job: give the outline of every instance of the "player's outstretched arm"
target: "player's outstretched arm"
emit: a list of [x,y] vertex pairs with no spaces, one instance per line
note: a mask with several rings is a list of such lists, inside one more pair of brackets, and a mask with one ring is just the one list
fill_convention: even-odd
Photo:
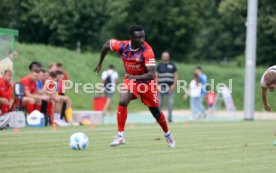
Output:
[[147,66],[147,70],[148,72],[144,74],[140,75],[134,75],[126,74],[125,77],[129,79],[142,80],[153,80],[155,75],[155,66]]
[[111,50],[110,45],[110,40],[108,40],[104,45],[102,49],[100,54],[100,58],[98,63],[95,69],[93,70],[97,73],[98,73],[100,72],[103,61],[108,52]]
[[271,108],[267,101],[267,95],[268,89],[266,87],[262,87],[262,100],[264,107],[265,110],[271,112]]

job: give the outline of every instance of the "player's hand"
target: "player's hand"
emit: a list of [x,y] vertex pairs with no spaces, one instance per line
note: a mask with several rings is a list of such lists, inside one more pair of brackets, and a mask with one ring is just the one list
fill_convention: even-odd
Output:
[[10,85],[13,86],[14,86],[14,82],[12,81],[10,81]]
[[126,74],[123,76],[127,79],[132,80],[136,80],[134,77],[134,75]]
[[271,112],[271,108],[269,104],[265,104],[264,107],[265,110],[269,112]]
[[9,105],[9,101],[7,99],[3,98],[0,99],[0,100],[3,105],[6,104],[4,105]]
[[9,109],[11,109],[13,105],[13,101],[14,102],[12,99],[9,103]]
[[95,71],[97,75],[100,71],[101,69],[101,64],[98,64],[94,70],[94,73]]
[[50,97],[47,95],[42,95],[41,98],[42,100],[49,101]]

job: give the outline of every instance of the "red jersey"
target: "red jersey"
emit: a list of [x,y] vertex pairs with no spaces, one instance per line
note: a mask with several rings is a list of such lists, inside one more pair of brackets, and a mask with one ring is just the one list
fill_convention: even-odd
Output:
[[23,77],[19,82],[23,84],[24,86],[25,91],[29,91],[31,93],[35,93],[37,92],[36,87],[36,81],[32,81],[30,75]]
[[13,89],[13,87],[9,84],[11,83],[7,82],[2,78],[0,78],[0,97],[6,98],[6,99],[10,101],[12,97]]
[[64,74],[63,80],[69,80],[68,74],[67,73],[63,71],[63,76]]
[[117,52],[121,54],[124,65],[126,72],[127,73],[133,75],[139,75],[147,73],[147,69],[146,66],[155,66],[155,58],[154,53],[151,47],[148,43],[144,42],[143,46],[140,48],[135,50],[131,49],[131,41],[129,40],[119,41],[114,39],[110,39],[110,47],[112,51]]

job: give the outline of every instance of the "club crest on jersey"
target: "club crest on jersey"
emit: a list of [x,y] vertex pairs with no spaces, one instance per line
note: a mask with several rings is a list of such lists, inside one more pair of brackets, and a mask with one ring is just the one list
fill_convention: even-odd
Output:
[[136,57],[135,60],[137,62],[141,62],[141,61],[140,57]]

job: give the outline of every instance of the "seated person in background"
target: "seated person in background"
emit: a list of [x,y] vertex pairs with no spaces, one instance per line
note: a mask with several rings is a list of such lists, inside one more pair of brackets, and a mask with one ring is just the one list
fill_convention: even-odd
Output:
[[56,64],[56,70],[60,72],[62,72],[63,76],[63,78],[61,79],[65,80],[69,80],[68,74],[63,70],[63,64],[59,62],[59,63]]
[[12,100],[13,88],[12,75],[13,75],[11,70],[9,69],[8,69],[4,71],[3,78],[0,78],[0,102],[2,114],[0,116],[4,114],[8,113],[12,105]]
[[45,80],[45,70],[41,69],[39,73],[38,80],[36,80],[36,85],[38,94],[39,93],[43,93],[43,87]]
[[[65,116],[68,123],[72,124],[70,125],[75,125],[77,124],[73,122],[72,115],[72,104],[70,98],[67,96],[63,96],[58,94],[59,86],[60,78],[59,80],[57,72],[49,72],[50,76],[48,80],[47,79],[45,83],[46,87],[44,87],[44,88],[50,97],[50,99],[54,100],[55,102],[55,104],[61,104],[65,102],[66,104]],[[60,114],[60,108],[58,113]]]
[[35,110],[41,111],[41,101],[43,100],[47,101],[50,99],[49,96],[48,96],[44,94],[38,94],[36,86],[36,80],[38,80],[40,70],[36,69],[29,68],[33,70],[31,70],[30,74],[22,78],[19,82],[23,84],[24,85],[25,95],[22,100],[22,103],[24,107],[26,107],[28,115],[29,114]]
[[[44,92],[44,85],[46,78],[46,71],[42,69],[40,69],[40,71],[39,76],[37,81],[36,79],[36,85],[37,93],[41,95],[42,95],[46,94]],[[41,113],[43,113],[46,119],[47,117],[48,115],[50,116],[50,120],[51,120],[52,116],[53,113],[50,111],[48,110],[51,110],[51,106],[53,106],[50,104],[52,104],[50,100],[48,101],[42,100],[41,107]],[[49,120],[47,118],[46,120],[46,125],[50,122],[51,124],[51,121],[47,121]],[[49,106],[50,108],[48,108]]]
[[51,63],[53,64],[49,64],[49,66],[47,67],[49,67],[48,71],[51,72],[56,72],[57,71],[57,67],[55,63]]
[[62,71],[58,71],[56,72],[57,74],[58,88],[58,94],[61,95],[65,95],[65,93],[64,93],[63,89],[64,85],[63,87],[63,82],[61,81],[65,80],[64,77],[64,73]]
[[13,58],[18,58],[18,54],[15,50],[13,53],[11,49],[9,52],[9,55],[6,57],[0,60],[0,75],[3,76],[5,71],[5,70],[9,69],[9,70],[13,71]]
[[273,91],[276,87],[276,65],[273,66],[268,68],[264,73],[261,79],[260,84],[262,88],[262,99],[263,105],[265,110],[271,112],[271,108],[267,100],[267,92],[269,91]]

